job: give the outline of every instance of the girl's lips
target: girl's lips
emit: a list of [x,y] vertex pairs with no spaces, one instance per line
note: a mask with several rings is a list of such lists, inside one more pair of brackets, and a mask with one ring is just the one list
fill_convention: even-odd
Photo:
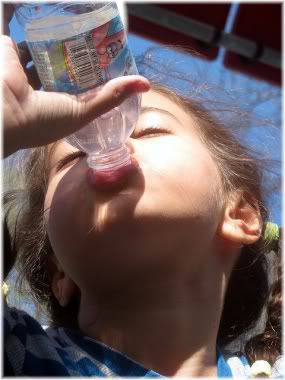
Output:
[[88,169],[87,174],[87,180],[90,185],[96,188],[104,190],[110,190],[121,186],[134,172],[138,171],[138,165],[132,158],[132,161],[126,165],[119,168],[115,170],[98,170]]

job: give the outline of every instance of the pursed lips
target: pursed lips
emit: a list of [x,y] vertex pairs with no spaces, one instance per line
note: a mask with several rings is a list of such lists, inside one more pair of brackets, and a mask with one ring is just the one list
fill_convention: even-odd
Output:
[[139,166],[135,159],[132,158],[131,162],[115,170],[98,170],[88,169],[87,174],[87,180],[89,184],[96,189],[101,190],[113,190],[122,186],[128,181],[129,177],[133,175],[139,171]]

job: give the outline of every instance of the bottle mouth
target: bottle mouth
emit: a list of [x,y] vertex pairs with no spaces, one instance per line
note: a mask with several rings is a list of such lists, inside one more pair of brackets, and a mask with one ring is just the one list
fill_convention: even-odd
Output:
[[125,145],[117,149],[104,154],[89,154],[87,159],[87,163],[90,169],[97,171],[113,172],[119,169],[124,166],[131,164],[131,159],[130,152],[127,146]]

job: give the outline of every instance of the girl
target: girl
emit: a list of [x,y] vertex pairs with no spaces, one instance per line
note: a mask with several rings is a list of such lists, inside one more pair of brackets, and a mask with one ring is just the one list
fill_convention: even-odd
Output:
[[[123,172],[101,174],[95,177],[89,172],[84,153],[76,150],[63,140],[32,151],[27,159],[25,192],[27,199],[18,217],[14,245],[18,253],[19,264],[37,300],[46,306],[51,318],[51,327],[44,331],[40,325],[25,313],[7,308],[5,316],[5,364],[7,373],[30,376],[162,376],[250,376],[249,364],[263,358],[272,364],[281,353],[280,333],[280,319],[271,308],[280,292],[276,284],[272,294],[268,281],[266,253],[272,249],[263,237],[267,215],[262,195],[261,183],[262,173],[257,161],[230,133],[228,126],[224,126],[193,100],[184,98],[165,87],[153,84],[151,90],[142,96],[142,111],[134,132],[128,142],[132,157],[132,164]],[[245,356],[227,353],[225,346],[254,325],[267,305],[270,311],[264,332],[258,336],[248,340],[245,346]],[[266,368],[260,372],[268,375]]]
[[[248,365],[244,356],[229,355],[225,350],[226,345],[254,325],[264,306],[268,307],[268,318],[264,331],[246,342],[245,353],[250,363],[259,359],[266,359],[272,364],[280,353],[280,281],[273,286],[271,300],[267,276],[267,252],[271,247],[266,242],[267,231],[265,227],[266,214],[260,186],[261,172],[254,158],[232,136],[229,131],[193,100],[182,98],[165,88],[153,85],[151,91],[143,97],[142,114],[129,141],[133,162],[126,171],[93,176],[88,174],[85,156],[63,141],[33,150],[27,159],[24,194],[26,200],[21,209],[11,245],[5,238],[5,254],[18,253],[18,263],[35,296],[50,312],[51,326],[46,331],[26,313],[5,306],[5,375],[96,376],[243,376],[247,374]],[[148,82],[139,78],[122,78],[106,86],[104,91],[85,105],[63,94],[36,92],[30,86],[12,41],[6,37],[1,37],[7,63],[1,73],[3,78],[5,154],[19,149],[49,143],[63,137],[117,104],[133,92],[148,90]],[[258,373],[269,374],[264,366]],[[11,7],[7,20],[13,13]]]

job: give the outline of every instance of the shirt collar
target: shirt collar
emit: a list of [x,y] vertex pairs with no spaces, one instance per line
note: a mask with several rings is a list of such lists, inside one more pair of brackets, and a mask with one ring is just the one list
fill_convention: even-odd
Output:
[[217,370],[218,378],[231,377],[233,377],[231,369],[229,365],[226,361],[220,350],[217,347]]
[[[148,369],[116,350],[111,348],[106,345],[91,338],[82,336],[77,330],[63,329],[65,334],[78,346],[96,359],[96,361],[108,366],[108,367],[112,372],[121,377],[158,377],[162,378],[165,377],[152,370]],[[230,365],[228,364],[219,348],[217,348],[217,372],[218,378],[233,377]],[[242,359],[246,360],[244,356]]]

